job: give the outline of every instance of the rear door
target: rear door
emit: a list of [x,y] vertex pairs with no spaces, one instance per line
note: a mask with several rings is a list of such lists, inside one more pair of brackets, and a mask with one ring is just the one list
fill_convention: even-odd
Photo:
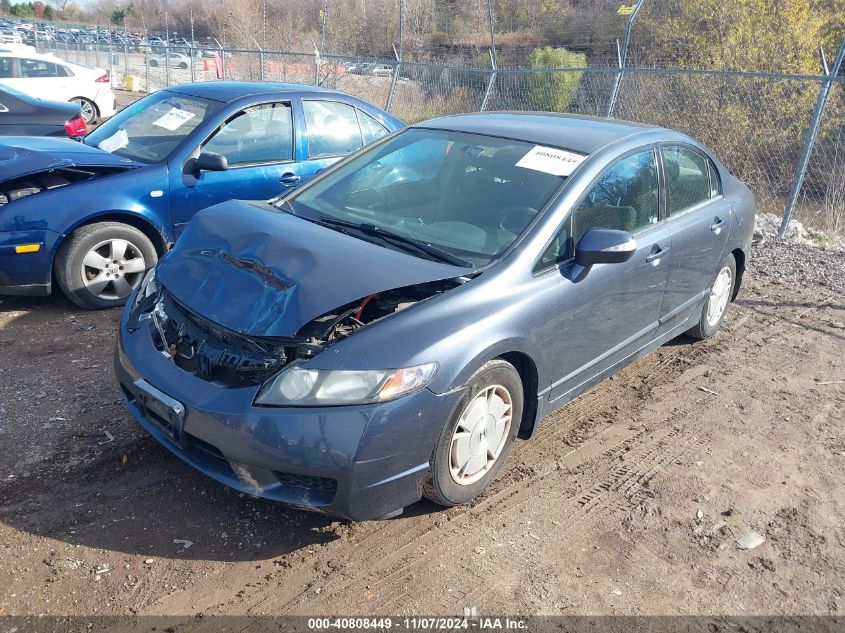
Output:
[[304,158],[295,146],[292,103],[280,101],[250,106],[233,114],[204,141],[193,153],[194,158],[201,151],[213,152],[228,158],[229,170],[220,172],[202,172],[197,178],[177,167],[171,171],[171,204],[174,226],[177,235],[196,212],[211,205],[231,199],[269,199],[297,186],[307,175]]
[[305,150],[308,154],[309,162],[305,169],[305,181],[349,154],[388,134],[388,130],[372,117],[350,104],[335,99],[303,99],[301,103],[304,123],[303,134]]
[[731,205],[722,194],[720,178],[714,163],[699,149],[687,144],[666,144],[661,146],[660,153],[665,179],[668,222],[672,237],[673,256],[661,311],[661,330],[665,331],[683,322],[693,309],[697,309],[714,278],[725,251],[732,221]]

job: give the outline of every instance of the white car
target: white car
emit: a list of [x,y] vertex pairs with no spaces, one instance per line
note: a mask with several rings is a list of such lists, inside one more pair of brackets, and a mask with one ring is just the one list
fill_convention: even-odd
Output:
[[16,31],[11,29],[7,29],[3,28],[5,29],[0,29],[0,44],[22,44],[22,39],[21,35]]
[[370,74],[381,77],[391,77],[394,71],[394,67],[390,65],[386,64],[377,64],[370,69]]
[[0,50],[0,85],[6,85],[32,97],[48,100],[73,102],[80,106],[82,115],[87,125],[98,118],[107,118],[115,114],[115,96],[111,88],[110,77],[107,71],[101,68],[91,68],[66,61],[52,55],[35,54],[14,50]]
[[163,52],[148,53],[146,57],[146,62],[149,67],[166,67],[167,63],[172,68],[188,69],[192,62],[191,57],[182,53],[171,51],[167,53]]

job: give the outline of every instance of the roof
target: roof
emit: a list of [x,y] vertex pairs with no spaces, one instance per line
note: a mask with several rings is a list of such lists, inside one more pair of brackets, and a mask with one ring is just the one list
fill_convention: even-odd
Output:
[[169,90],[192,96],[227,102],[238,98],[252,95],[285,92],[294,92],[302,94],[311,93],[327,93],[334,92],[324,88],[302,84],[286,83],[234,81],[214,81],[180,85],[167,88]]
[[522,140],[536,144],[557,147],[588,155],[609,144],[640,133],[660,129],[649,125],[618,120],[558,113],[512,112],[485,112],[484,113],[453,115],[430,120],[413,126],[431,129],[443,129]]

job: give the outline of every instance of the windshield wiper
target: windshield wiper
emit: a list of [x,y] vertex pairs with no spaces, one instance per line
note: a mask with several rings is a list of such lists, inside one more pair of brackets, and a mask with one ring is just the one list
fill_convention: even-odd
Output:
[[333,227],[356,230],[368,235],[374,236],[386,241],[408,246],[433,258],[438,261],[461,267],[472,267],[471,263],[427,242],[395,233],[378,226],[368,223],[357,223],[322,215],[314,222]]

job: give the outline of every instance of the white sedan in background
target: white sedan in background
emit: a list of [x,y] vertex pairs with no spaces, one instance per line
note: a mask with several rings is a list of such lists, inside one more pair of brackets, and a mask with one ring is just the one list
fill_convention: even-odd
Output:
[[87,124],[98,118],[107,118],[115,114],[115,96],[111,88],[110,76],[107,71],[101,68],[91,68],[66,61],[52,55],[36,54],[13,50],[0,50],[0,85],[6,85],[32,97],[48,100],[73,102],[80,106],[82,116]]

